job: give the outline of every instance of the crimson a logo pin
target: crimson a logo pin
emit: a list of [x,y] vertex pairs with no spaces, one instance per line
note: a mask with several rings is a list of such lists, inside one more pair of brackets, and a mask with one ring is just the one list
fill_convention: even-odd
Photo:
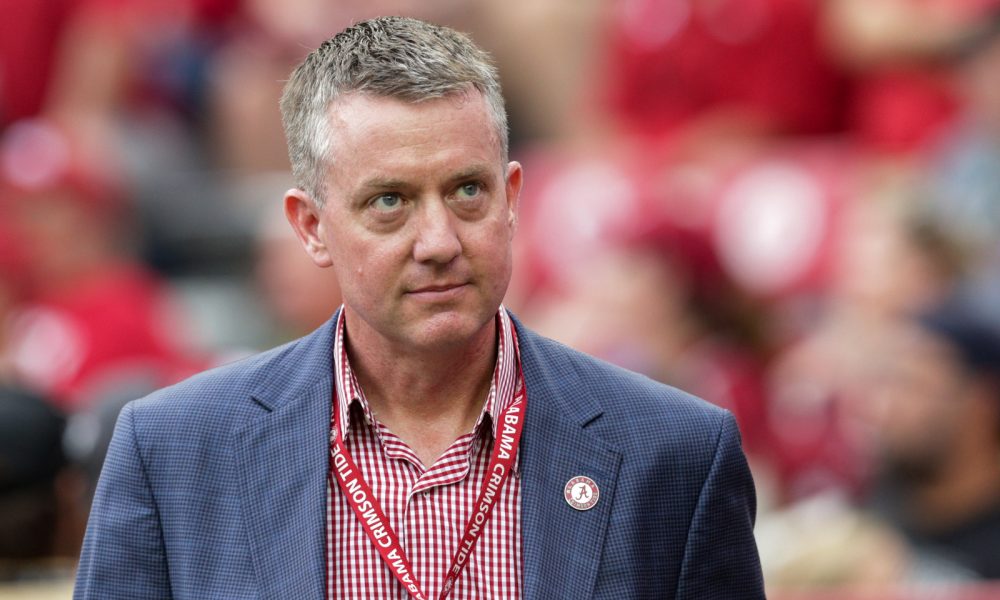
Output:
[[588,510],[592,508],[597,504],[600,494],[597,484],[590,478],[583,476],[576,476],[567,482],[564,489],[564,496],[567,502],[572,508],[582,511]]

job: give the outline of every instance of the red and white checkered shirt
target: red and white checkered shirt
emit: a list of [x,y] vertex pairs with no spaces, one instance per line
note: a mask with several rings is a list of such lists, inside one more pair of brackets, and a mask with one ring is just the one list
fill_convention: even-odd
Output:
[[[513,401],[517,375],[513,326],[503,306],[497,313],[498,355],[492,385],[474,430],[458,438],[431,467],[425,469],[410,447],[372,416],[371,409],[350,367],[345,348],[345,328],[343,311],[338,322],[334,348],[336,404],[345,444],[382,507],[409,558],[416,576],[427,596],[437,599],[487,473],[497,426],[496,417]],[[376,598],[408,600],[410,596],[383,561],[339,488],[328,481],[326,554],[327,558],[327,598]],[[492,598],[511,599],[521,598],[520,483],[516,467],[501,489],[491,516],[450,596],[456,600]]]

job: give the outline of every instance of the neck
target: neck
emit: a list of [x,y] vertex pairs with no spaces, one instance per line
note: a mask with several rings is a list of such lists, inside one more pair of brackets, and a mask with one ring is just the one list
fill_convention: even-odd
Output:
[[[425,466],[429,466],[460,436],[471,431],[481,412],[489,390],[496,360],[497,336],[495,318],[491,320],[466,343],[452,347],[430,350],[409,349],[386,343],[347,343],[352,369],[376,418],[411,447]],[[351,321],[348,317],[347,326],[350,332]]]

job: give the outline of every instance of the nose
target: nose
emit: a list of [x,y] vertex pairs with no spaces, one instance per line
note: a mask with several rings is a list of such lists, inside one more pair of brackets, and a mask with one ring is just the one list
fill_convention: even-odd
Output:
[[441,198],[421,203],[421,209],[418,213],[416,221],[416,232],[413,252],[415,261],[422,263],[430,262],[441,264],[447,264],[462,253],[462,246],[456,230],[454,216]]

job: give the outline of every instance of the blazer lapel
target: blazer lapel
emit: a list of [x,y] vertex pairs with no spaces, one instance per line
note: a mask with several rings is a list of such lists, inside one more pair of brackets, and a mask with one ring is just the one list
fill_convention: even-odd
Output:
[[[552,370],[533,342],[534,335],[519,326],[518,331],[527,391],[527,415],[521,441],[521,502],[524,573],[524,598],[531,600],[546,598],[592,598],[612,506],[621,459],[620,452],[588,430],[587,426],[600,418],[601,409],[587,391],[578,388],[572,373],[559,373]],[[567,481],[577,476],[584,476],[593,480],[599,489],[599,500],[592,508],[583,511],[572,508],[563,496]]]
[[325,564],[325,515],[329,449],[328,444],[332,387],[329,332],[321,330],[303,342],[283,364],[286,371],[274,373],[253,397],[262,410],[260,415],[235,431],[233,445],[247,535],[262,598],[324,598]]

